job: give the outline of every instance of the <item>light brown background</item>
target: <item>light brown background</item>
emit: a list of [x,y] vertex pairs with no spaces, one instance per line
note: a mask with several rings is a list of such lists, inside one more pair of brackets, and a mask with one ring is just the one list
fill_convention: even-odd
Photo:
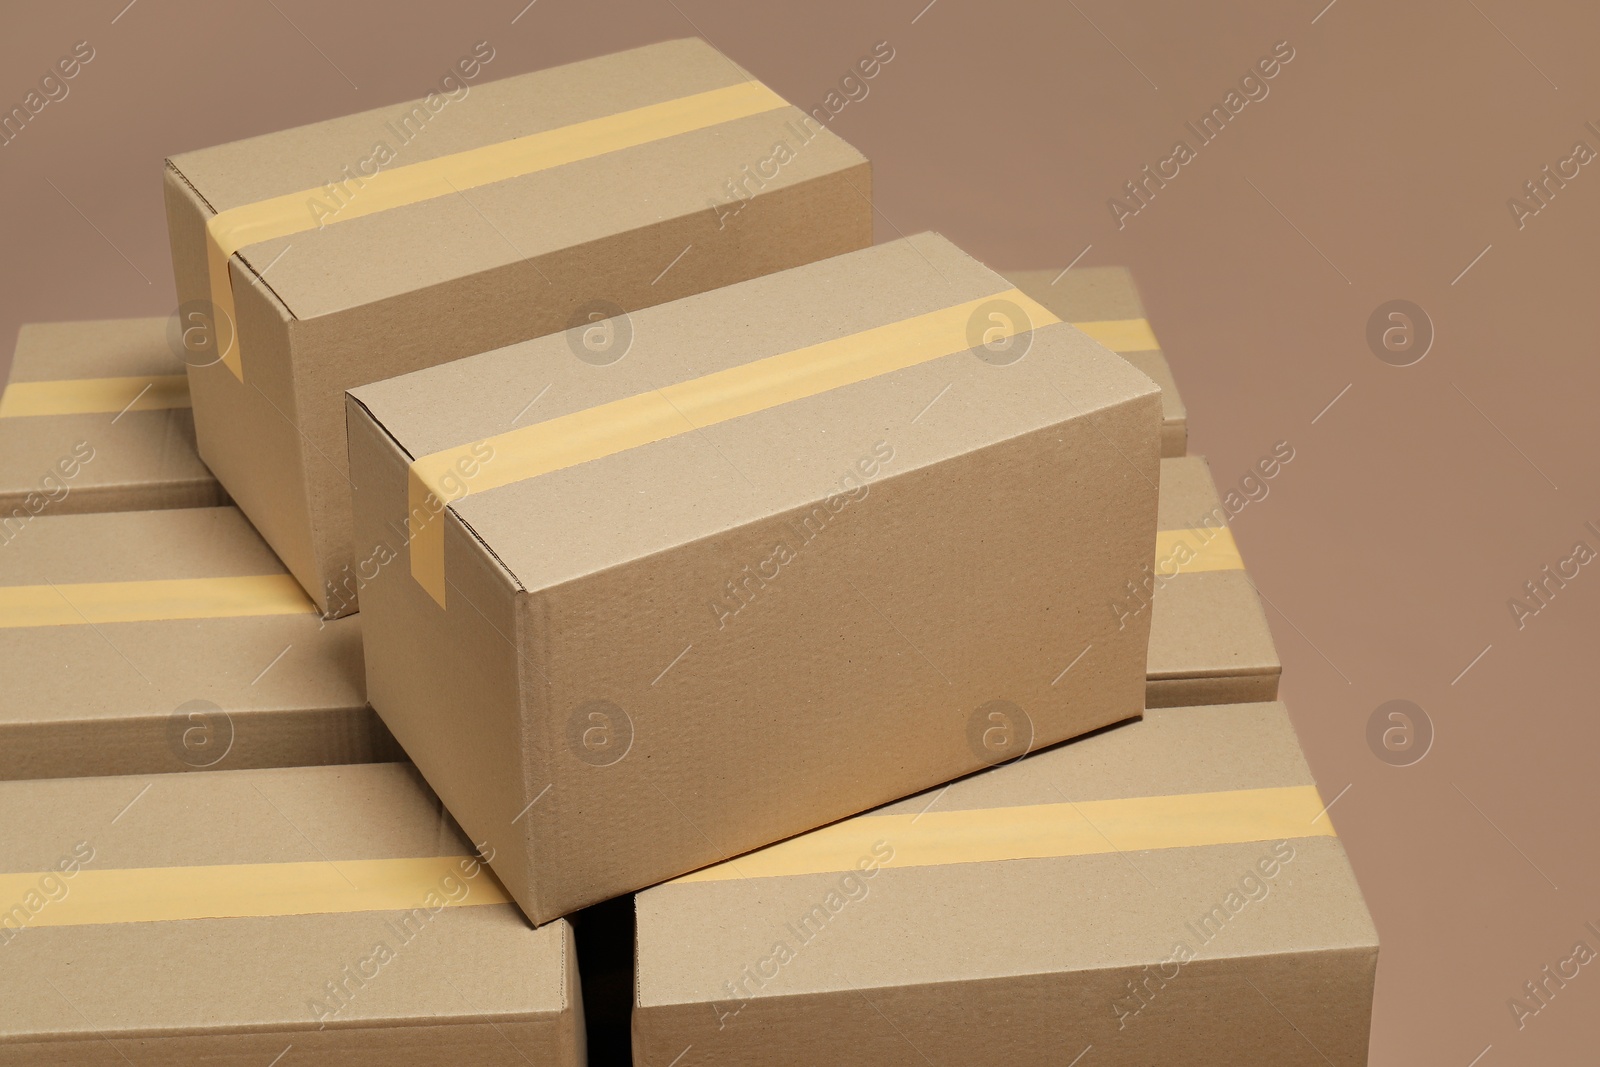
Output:
[[[1600,149],[1600,78],[1593,60],[1600,10],[1579,2],[1288,0],[1212,4],[942,0],[886,3],[538,0],[514,21],[525,0],[445,5],[112,1],[8,9],[0,39],[0,101],[8,109],[73,42],[89,39],[98,56],[13,144],[0,148],[0,335],[24,321],[167,313],[173,304],[159,182],[164,155],[419,95],[479,39],[496,47],[491,78],[698,31],[799,105],[815,105],[855,60],[888,39],[897,56],[834,126],[875,161],[880,239],[934,227],[994,266],[1062,266],[1072,259],[1134,266],[1191,411],[1191,450],[1208,455],[1224,488],[1284,439],[1297,457],[1234,525],[1269,609],[1286,665],[1284,692],[1384,939],[1371,1059],[1377,1065],[1553,1064],[1592,1061],[1600,1003],[1600,961],[1587,968],[1519,1032],[1506,1000],[1571,949],[1600,911],[1595,825],[1600,736],[1591,681],[1600,622],[1600,563],[1589,567],[1519,632],[1505,603],[1545,565],[1565,556],[1600,512],[1594,427],[1600,163],[1589,166],[1519,231],[1505,201],[1581,138]],[[1288,39],[1297,56],[1235,122],[1121,231],[1105,204],[1278,41]],[[1389,298],[1413,299],[1432,315],[1438,338],[1422,363],[1401,370],[1378,362],[1363,339],[1369,313]],[[1381,764],[1364,739],[1372,709],[1393,696],[1419,701],[1438,730],[1432,752],[1408,769]]]

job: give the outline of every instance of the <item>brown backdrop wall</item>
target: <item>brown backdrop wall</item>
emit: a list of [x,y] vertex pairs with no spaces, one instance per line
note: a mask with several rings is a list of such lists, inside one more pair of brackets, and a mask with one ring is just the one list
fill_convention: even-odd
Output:
[[[1600,622],[1600,564],[1584,567],[1519,628],[1507,602],[1582,541],[1600,549],[1594,429],[1600,164],[1584,166],[1519,221],[1507,202],[1583,142],[1600,151],[1600,8],[1575,2],[1243,0],[1228,4],[920,0],[779,5],[683,0],[348,4],[110,0],[0,12],[0,102],[7,110],[81,40],[95,57],[0,154],[0,335],[26,321],[168,313],[173,303],[159,182],[164,155],[420,95],[480,39],[495,47],[490,78],[698,32],[801,106],[818,105],[857,59],[887,40],[896,56],[834,126],[875,161],[879,239],[936,228],[994,266],[1132,265],[1190,407],[1193,451],[1208,455],[1225,487],[1283,440],[1296,458],[1236,520],[1236,532],[1268,606],[1286,664],[1285,693],[1384,940],[1371,1062],[1381,1065],[1551,1064],[1593,1060],[1600,965],[1586,967],[1519,1028],[1506,1003],[1582,940],[1600,951],[1595,824],[1600,733],[1589,676]],[[1107,203],[1178,140],[1280,41],[1294,56],[1216,138],[1120,226]],[[1407,368],[1381,363],[1367,344],[1368,316],[1393,298],[1420,305],[1435,331],[1427,357]],[[1373,709],[1395,697],[1416,701],[1433,725],[1432,748],[1404,768],[1379,760],[1366,738]]]

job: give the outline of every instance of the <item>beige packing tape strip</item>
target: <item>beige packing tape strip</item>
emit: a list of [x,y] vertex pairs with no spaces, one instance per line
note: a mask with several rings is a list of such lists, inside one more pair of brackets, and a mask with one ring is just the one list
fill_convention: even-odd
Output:
[[130,410],[153,410],[191,407],[191,403],[186,375],[175,375],[97,378],[10,383],[0,395],[0,418],[105,413],[118,414]]
[[208,220],[206,229],[209,284],[215,320],[227,321],[228,348],[219,358],[239,380],[244,381],[229,263],[231,256],[246,246],[441,197],[722,124],[788,106],[782,98],[759,82],[748,81],[489,145],[363,176],[360,189],[335,216],[319,218],[308,209],[307,202],[323,194],[321,189],[304,190],[221,211]]
[[1336,835],[1314,784],[1194,794],[855,817],[676,879],[671,884],[853,871],[884,842],[893,848],[892,858],[880,866],[897,868],[1095,855]]
[[[974,312],[994,301],[1010,302],[1023,310],[1021,324],[997,312],[986,336],[990,342],[1061,321],[1019,290],[1013,289],[759,360],[424,456],[409,465],[407,506],[411,573],[441,607],[446,603],[443,523],[428,499],[451,505],[468,495],[504,486],[900,370],[970,349],[968,327]],[[492,447],[492,459],[479,463],[484,445]],[[476,473],[462,478],[463,463]]]
[[1242,558],[1232,533],[1227,526],[1158,531],[1156,541],[1156,573],[1167,576],[1186,573],[1245,569]]
[[1072,325],[1106,347],[1117,353],[1131,353],[1158,350],[1160,346],[1147,319],[1146,318],[1073,322]]
[[[379,911],[407,911],[421,907],[456,906],[503,904],[511,899],[487,867],[466,856],[364,860],[319,861],[121,869],[79,869],[72,877],[57,876],[67,892],[54,900],[41,889],[40,880],[54,872],[0,873],[0,902],[22,902],[30,914],[23,927],[57,927],[220,918],[268,917]],[[456,900],[445,886],[451,878],[469,890]],[[10,933],[16,922],[0,912],[0,933]],[[477,874],[468,876],[460,869],[464,862],[478,867]],[[41,898],[39,908],[26,907],[29,893]]]
[[103,583],[79,583],[0,587],[0,629],[52,626],[300,614],[317,610],[291,574],[254,576],[156,580]]

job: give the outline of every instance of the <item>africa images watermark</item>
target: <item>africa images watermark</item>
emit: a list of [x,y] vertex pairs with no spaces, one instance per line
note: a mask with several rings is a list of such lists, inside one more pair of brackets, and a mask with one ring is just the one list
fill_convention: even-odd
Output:
[[21,102],[0,113],[0,147],[9,146],[31,123],[35,122],[50,104],[63,102],[71,92],[70,82],[97,56],[95,50],[87,39],[73,45],[70,53],[62,56],[38,79],[37,88],[31,89],[24,95]]
[[870,892],[870,880],[895,858],[895,850],[889,842],[880,840],[873,843],[869,852],[858,859],[854,868],[839,875],[833,886],[822,898],[794,920],[783,924],[784,937],[776,939],[768,953],[751,964],[745,964],[736,978],[723,981],[723,988],[729,1000],[711,1003],[719,1032],[747,1005],[750,999],[779,977],[783,967],[797,958],[799,951],[816,939],[848,906],[865,900]]
[[1286,39],[1273,44],[1271,54],[1262,57],[1238,79],[1238,88],[1230,88],[1219,103],[1213,105],[1197,122],[1187,120],[1184,125],[1194,142],[1182,137],[1174,143],[1169,153],[1154,164],[1146,164],[1139,175],[1125,183],[1125,197],[1113,196],[1107,200],[1107,207],[1118,230],[1124,229],[1128,220],[1149,206],[1158,191],[1181,174],[1182,168],[1198,158],[1200,150],[1215,140],[1251,103],[1264,101],[1271,91],[1269,83],[1295,58],[1296,52]]
[[[1574,180],[1581,174],[1582,168],[1597,159],[1597,152],[1586,140],[1576,140],[1567,155],[1558,159],[1554,165],[1546,164],[1535,178],[1524,182],[1523,195],[1508,197],[1507,208],[1519,231],[1525,228],[1529,220],[1542,212],[1555,198],[1558,192],[1566,187],[1567,182]],[[1584,129],[1600,139],[1600,129],[1593,120],[1585,122]]]
[[78,441],[68,455],[61,457],[41,478],[36,487],[25,494],[0,521],[0,545],[9,545],[40,514],[64,500],[71,492],[71,482],[81,473],[82,467],[92,461],[96,454],[94,447],[87,441]]
[[1109,1005],[1120,1030],[1157,1002],[1161,992],[1182,974],[1183,967],[1197,959],[1200,950],[1218,939],[1224,932],[1250,905],[1263,903],[1271,893],[1273,882],[1298,855],[1293,845],[1286,840],[1274,843],[1269,854],[1261,857],[1218,902],[1196,919],[1185,923],[1185,931],[1193,940],[1182,939],[1175,941],[1168,955],[1158,963],[1145,965],[1135,978],[1125,980],[1126,994],[1115,997]]
[[97,851],[87,841],[81,841],[59,859],[53,868],[39,874],[33,885],[21,898],[0,914],[0,946],[9,944],[18,937],[49,907],[66,899],[70,893],[71,883],[83,867],[94,860]]
[[[489,441],[478,441],[469,446],[467,453],[459,457],[453,466],[438,477],[438,486],[444,495],[430,491],[419,504],[409,510],[403,523],[389,523],[401,546],[407,545],[430,523],[440,521],[447,505],[467,496],[471,482],[495,456],[494,446]],[[324,619],[335,617],[346,607],[356,602],[361,588],[375,580],[384,567],[399,557],[397,548],[387,542],[379,542],[369,553],[354,564],[343,564],[339,576],[327,580],[324,586],[330,608]]]
[[[1528,1021],[1542,1012],[1568,984],[1578,978],[1585,967],[1597,958],[1597,953],[1587,940],[1580,939],[1574,943],[1570,951],[1554,963],[1544,965],[1536,977],[1525,982],[1522,996],[1508,998],[1507,1007],[1519,1031],[1524,1029]],[[1591,919],[1584,926],[1586,933],[1600,940],[1600,925]]]
[[370,951],[342,967],[336,975],[325,981],[318,994],[307,999],[306,1006],[321,1028],[351,1004],[356,996],[381,974],[383,969],[398,958],[400,951],[419,937],[446,907],[462,905],[473,892],[473,880],[478,878],[494,857],[493,850],[480,845],[477,855],[463,857],[430,888],[417,907],[382,922],[383,937],[375,940]]
[[708,200],[708,205],[717,217],[719,231],[743,211],[744,207],[778,177],[783,167],[792,162],[803,148],[814,140],[850,103],[864,101],[870,93],[869,84],[897,54],[888,40],[875,43],[870,53],[857,61],[838,81],[838,88],[830,91],[797,122],[790,120],[785,126],[794,136],[794,141],[784,140],[775,142],[767,156],[753,164],[745,164],[738,175],[726,179],[723,183],[724,198]]
[[384,124],[384,132],[393,137],[393,144],[387,139],[378,139],[365,157],[342,168],[339,177],[328,182],[307,199],[307,208],[319,231],[329,221],[337,218],[360,194],[370,180],[400,157],[400,150],[410,145],[449,104],[467,99],[472,81],[481,75],[483,67],[495,58],[495,49],[486,41],[480,41],[439,79],[438,86],[404,112],[395,115]]
[[1239,485],[1224,492],[1218,505],[1189,523],[1184,536],[1175,540],[1167,552],[1151,564],[1143,565],[1140,579],[1126,581],[1121,596],[1109,604],[1121,630],[1150,606],[1157,591],[1180,574],[1220,532],[1251,503],[1263,501],[1271,494],[1270,483],[1295,456],[1295,450],[1288,441],[1280,441],[1275,444],[1271,453],[1260,458],[1240,480]]
[[1536,577],[1525,582],[1522,595],[1510,597],[1507,601],[1507,607],[1518,631],[1525,629],[1529,620],[1543,612],[1566,586],[1577,579],[1586,565],[1595,560],[1600,553],[1589,541],[1590,536],[1600,545],[1600,527],[1592,520],[1585,522],[1582,530],[1583,536],[1575,541],[1569,553],[1544,566]]

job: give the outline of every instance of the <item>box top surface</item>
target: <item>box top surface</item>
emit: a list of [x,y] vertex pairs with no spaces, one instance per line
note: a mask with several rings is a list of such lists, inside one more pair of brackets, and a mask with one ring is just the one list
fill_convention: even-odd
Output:
[[[472,855],[471,847],[409,764],[371,765],[0,783],[0,806],[9,815],[0,831],[0,880],[18,900],[51,872],[25,928],[3,945],[9,965],[0,971],[0,993],[7,1005],[0,1037],[317,1029],[310,1002],[328,997],[324,982],[342,982],[383,943],[393,952],[328,1021],[330,1029],[376,1023],[462,1022],[485,1017],[514,1021],[566,1011],[568,928],[559,922],[533,930],[511,903],[471,904],[474,899],[503,899],[486,870],[441,888],[442,896],[467,901],[418,919],[410,940],[397,925],[405,909],[63,924],[62,914],[92,919],[90,899],[118,893],[117,883],[153,869],[295,864],[332,869],[341,864],[363,887],[379,877],[363,862],[428,858],[448,867]],[[206,896],[202,905],[223,912],[247,910],[234,896]],[[281,868],[256,868],[253,885],[272,885]],[[83,863],[68,877],[57,865],[73,854]]]
[[[466,497],[450,506],[525,589],[544,588],[820,501],[848,487],[853,466],[884,440],[901,453],[889,478],[1157,392],[1149,379],[1069,325],[1055,324],[1035,330],[1025,357],[1003,366],[983,361],[965,348],[916,364]],[[350,396],[412,459],[654,390],[1008,292],[1007,283],[936,234],[922,234],[633,313],[626,320],[631,342],[624,357],[602,367],[584,361],[572,333],[552,335],[353,390]]]
[[[498,80],[469,81],[463,94],[431,96],[172,156],[168,164],[200,198],[205,217],[277,198],[302,198],[306,209],[301,232],[261,238],[238,253],[295,317],[303,320],[405,293],[705,210],[731,196],[724,183],[743,179],[743,168],[770,158],[776,141],[798,144],[803,113],[786,105],[574,159],[551,168],[512,176],[452,193],[362,215],[365,175],[393,176],[406,167],[754,81],[748,73],[700,39],[680,39]],[[861,164],[865,158],[831,132],[811,123],[812,136],[762,187],[768,192]],[[659,264],[646,265],[652,275],[677,253],[673,248]]]
[[[1092,849],[1086,854],[962,862],[921,863],[918,837],[977,819],[984,827],[973,848],[1006,847],[1043,812],[1059,819],[1074,811],[1109,841],[1134,833],[1105,802],[1257,791],[1287,791],[1314,816],[1321,805],[1283,705],[1271,704],[1150,710],[1144,720],[1112,728],[638,894],[638,1007],[731,999],[724,984],[773,954],[775,941],[796,947],[777,979],[751,996],[801,995],[842,989],[840,973],[856,988],[881,988],[1141,965],[1166,958],[1176,940],[1195,942],[1200,959],[1376,948],[1375,932],[1337,839],[1325,835],[1326,814],[1311,824],[1298,809],[1290,821],[1308,823],[1302,835],[1274,833],[1269,839],[1222,841],[1190,847]],[[1186,927],[1241,887],[1282,838],[1294,852],[1264,890],[1241,906],[1254,912],[1205,945]],[[890,855],[870,878],[815,869],[820,834],[859,843],[863,857]],[[802,922],[815,904],[833,912],[813,947]]]
[[187,502],[201,503],[203,488],[216,485],[195,450],[185,365],[170,352],[165,318],[124,319],[26,324],[20,328],[8,382],[0,399],[0,510],[10,515],[34,493],[32,511],[120,510],[140,501],[153,508],[171,502],[186,489],[196,493]]
[[1204,457],[1186,456],[1162,460],[1158,512],[1158,567],[1178,567],[1178,572],[1155,596],[1149,652],[1149,676],[1153,679],[1220,678],[1280,673],[1282,663],[1259,595],[1247,573],[1227,521],[1229,516]]
[[173,355],[167,340],[167,319],[163,317],[136,318],[23,324],[20,330],[8,381],[18,383],[91,378],[180,375],[185,372],[184,364]]
[[95,583],[287,574],[286,569],[236,507],[220,507],[52,516],[47,513],[35,518],[26,536],[18,536],[0,557],[0,586],[44,584]]
[[[169,714],[188,700],[206,700],[229,712],[360,708],[364,703],[359,621],[353,618],[323,623],[304,592],[236,508],[223,507],[36,517],[0,553],[0,668],[10,692],[0,711],[0,728],[28,723],[68,722]],[[92,734],[71,743],[92,744]]]

